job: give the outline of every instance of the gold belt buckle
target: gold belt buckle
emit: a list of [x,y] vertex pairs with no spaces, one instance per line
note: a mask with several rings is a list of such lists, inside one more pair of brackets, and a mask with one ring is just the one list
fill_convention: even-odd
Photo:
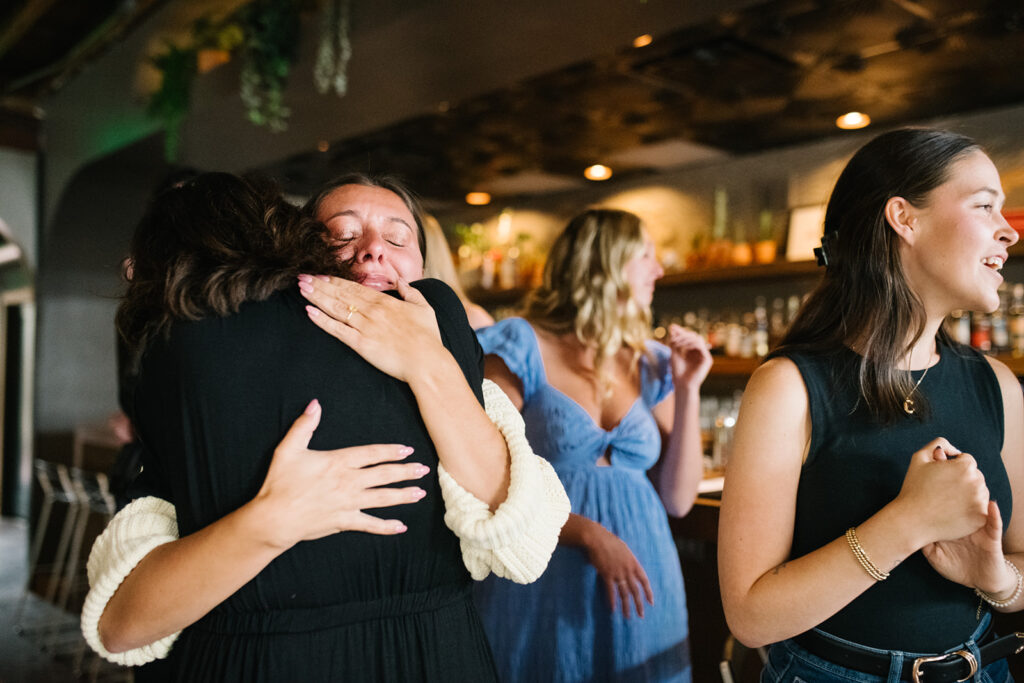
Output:
[[966,650],[960,650],[943,655],[921,657],[914,660],[912,671],[912,679],[913,683],[928,683],[921,678],[922,674],[920,669],[923,664],[945,660],[949,657],[954,656],[961,656],[970,666],[970,671],[965,678],[957,679],[958,683],[967,681],[977,673],[978,668],[978,664],[977,660],[972,653]]

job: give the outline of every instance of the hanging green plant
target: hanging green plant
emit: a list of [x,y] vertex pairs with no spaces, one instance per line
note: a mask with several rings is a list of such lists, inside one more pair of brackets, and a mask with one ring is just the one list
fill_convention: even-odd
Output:
[[291,67],[295,60],[299,38],[300,19],[298,3],[293,0],[256,0],[239,11],[238,20],[244,35],[241,51],[243,62],[241,76],[241,95],[249,120],[257,125],[264,125],[276,132],[286,129],[290,110],[284,103],[283,95]]
[[[300,13],[315,6],[312,0],[255,0],[220,20],[204,15],[193,24],[189,42],[185,47],[168,43],[164,52],[150,59],[161,75],[161,86],[150,98],[147,108],[148,114],[163,122],[165,130],[165,154],[169,162],[176,160],[180,138],[180,128],[189,108],[192,86],[197,75],[230,59],[232,54],[242,57],[240,92],[249,121],[277,132],[286,129],[290,110],[284,103],[284,92],[300,39]],[[334,87],[341,94],[345,86],[345,69],[350,53],[348,38],[348,0],[335,0],[328,18],[338,44],[337,59],[333,64]]]
[[189,108],[192,86],[197,73],[197,49],[192,46],[182,48],[168,43],[166,51],[152,58],[152,63],[161,73],[161,85],[148,101],[147,114],[163,122],[165,131],[164,145],[166,160],[171,161],[176,160],[180,138],[180,126]]

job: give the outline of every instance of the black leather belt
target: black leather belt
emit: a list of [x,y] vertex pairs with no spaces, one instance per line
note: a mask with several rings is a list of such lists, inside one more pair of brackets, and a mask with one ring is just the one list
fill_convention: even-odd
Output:
[[[969,680],[977,671],[993,662],[1024,650],[1024,632],[1017,632],[996,639],[990,625],[988,629],[978,640],[981,661],[977,661],[972,652],[961,650],[946,654],[922,657],[904,662],[900,679],[917,683],[952,683]],[[858,647],[843,644],[813,631],[809,631],[793,638],[794,642],[815,656],[856,671],[884,677],[888,675],[890,664],[890,656],[866,651]]]

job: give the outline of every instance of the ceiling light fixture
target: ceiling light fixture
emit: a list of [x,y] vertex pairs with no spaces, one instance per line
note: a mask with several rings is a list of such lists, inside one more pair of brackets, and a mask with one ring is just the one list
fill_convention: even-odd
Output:
[[477,191],[466,193],[465,200],[467,204],[475,206],[483,206],[489,204],[491,201],[491,195],[486,192]]
[[836,118],[836,124],[840,129],[849,130],[861,129],[867,126],[871,123],[870,117],[866,114],[859,112],[850,112]]
[[633,40],[633,48],[639,48],[644,47],[648,45],[653,41],[653,37],[649,34],[644,34],[637,37]]
[[318,141],[317,148],[319,152],[324,153],[328,151],[330,147],[329,141],[322,139]]
[[583,173],[586,178],[593,181],[601,181],[609,179],[612,175],[612,169],[606,165],[596,164],[586,168]]

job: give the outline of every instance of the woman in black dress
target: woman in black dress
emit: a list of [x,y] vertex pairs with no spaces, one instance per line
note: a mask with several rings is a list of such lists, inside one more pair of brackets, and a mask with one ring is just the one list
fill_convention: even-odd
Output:
[[[464,546],[481,540],[449,530],[481,520],[503,526],[505,542],[517,524],[491,512],[514,504],[506,442],[482,409],[481,353],[456,296],[436,280],[406,285],[422,266],[415,213],[406,199],[390,188],[352,183],[333,188],[317,202],[332,239],[267,187],[224,174],[209,174],[157,199],[141,223],[133,245],[134,276],[118,319],[128,341],[143,350],[133,405],[135,421],[147,451],[141,492],[174,504],[161,518],[165,528],[148,535],[131,527],[146,524],[145,514],[107,532],[90,559],[91,594],[112,593],[84,610],[97,618],[97,650],[143,652],[142,660],[165,654],[177,631],[184,629],[165,660],[140,670],[140,680],[493,680],[491,656],[469,593],[470,573],[479,574],[482,554]],[[347,276],[365,285],[348,306],[349,347],[315,328],[297,280],[301,272],[336,272],[339,256]],[[110,563],[128,565],[124,584],[105,591]],[[548,509],[554,545],[560,525],[557,494]],[[397,287],[404,301],[370,290]]]

